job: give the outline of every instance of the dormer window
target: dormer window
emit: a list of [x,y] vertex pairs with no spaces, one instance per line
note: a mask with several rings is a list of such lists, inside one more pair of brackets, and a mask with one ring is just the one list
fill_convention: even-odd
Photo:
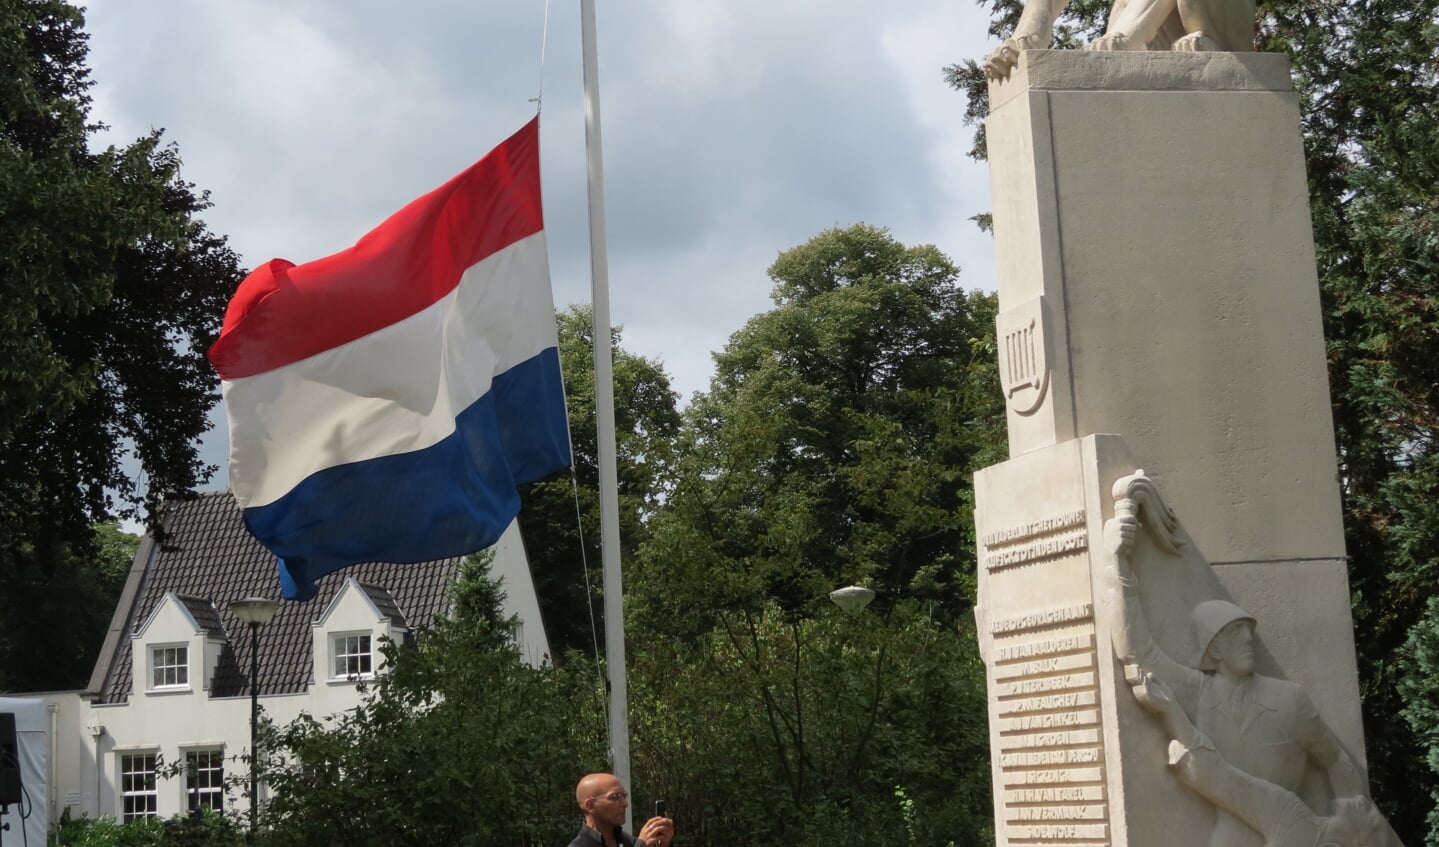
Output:
[[169,689],[188,689],[190,684],[189,678],[188,649],[187,645],[165,645],[151,647],[151,688],[156,690]]
[[332,637],[332,676],[337,679],[372,676],[373,670],[373,662],[370,634],[348,633],[350,634],[337,634]]

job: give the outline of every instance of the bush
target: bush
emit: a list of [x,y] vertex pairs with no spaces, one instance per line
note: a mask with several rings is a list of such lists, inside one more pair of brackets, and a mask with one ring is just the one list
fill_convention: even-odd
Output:
[[49,840],[50,847],[180,847],[238,847],[246,842],[244,829],[222,814],[206,810],[197,815],[178,815],[167,820],[148,818],[122,823],[110,817],[70,819],[67,813]]

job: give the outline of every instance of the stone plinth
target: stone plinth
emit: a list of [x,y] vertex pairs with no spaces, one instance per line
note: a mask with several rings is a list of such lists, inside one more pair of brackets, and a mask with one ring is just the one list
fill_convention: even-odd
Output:
[[[1139,711],[1112,653],[1103,586],[1104,524],[1115,512],[1109,490],[1114,481],[1137,470],[1122,438],[1096,435],[1032,451],[976,474],[976,521],[979,550],[979,597],[977,621],[989,684],[991,758],[998,844],[1113,844],[1206,847],[1216,814],[1184,789],[1163,769],[1165,739],[1157,724]],[[1163,566],[1146,569],[1161,605],[1154,610],[1156,638],[1182,662],[1192,658],[1181,596],[1222,597],[1223,591],[1212,571],[1201,563],[1187,567]]]
[[[1357,769],[1363,762],[1363,741],[1324,345],[1297,102],[1283,55],[1026,51],[1010,80],[992,83],[987,128],[998,274],[1000,367],[1007,400],[1011,460],[976,475],[981,639],[989,674],[998,843],[1208,846],[1214,833],[1233,847],[1256,835],[1184,788],[1164,766],[1166,737],[1154,717],[1140,709],[1111,647],[1101,569],[1129,556],[1099,550],[1105,522],[1116,517],[1112,484],[1143,467],[1145,491],[1159,491],[1182,523],[1183,549],[1159,551],[1146,540],[1133,553],[1156,643],[1190,674],[1201,674],[1189,615],[1201,601],[1231,598],[1258,620],[1257,673],[1299,684]],[[1327,815],[1326,774],[1284,787]],[[1242,759],[1242,745],[1231,744],[1224,755]]]
[[1297,104],[1284,56],[1269,54],[1096,53],[1083,51],[1028,51],[1011,81],[994,84],[988,130],[1000,309],[1011,313],[1042,297],[1051,324],[1046,336],[1052,380],[1047,403],[1029,414],[1009,411],[1010,455],[1100,431],[1122,434],[1161,484],[1182,476],[1174,502],[1215,562],[1343,558],[1344,551],[1323,337]]
[[1026,51],[1012,79],[992,84],[988,137],[997,259],[1002,367],[1009,399],[1009,439],[1013,456],[1094,433],[1119,433],[1158,484],[1241,604],[1277,624],[1264,638],[1287,675],[1314,691],[1322,711],[1361,762],[1363,749],[1336,462],[1297,101],[1282,54]]

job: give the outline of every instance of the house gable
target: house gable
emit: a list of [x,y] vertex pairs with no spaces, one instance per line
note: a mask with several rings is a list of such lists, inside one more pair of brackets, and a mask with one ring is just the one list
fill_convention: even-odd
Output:
[[313,678],[316,682],[347,683],[372,676],[382,666],[383,658],[378,651],[382,638],[403,642],[408,634],[403,613],[391,592],[380,586],[363,583],[348,577],[312,627]]
[[131,637],[131,678],[139,682],[136,689],[148,695],[191,693],[210,690],[215,670],[229,643],[216,609],[207,601],[166,592],[159,603]]

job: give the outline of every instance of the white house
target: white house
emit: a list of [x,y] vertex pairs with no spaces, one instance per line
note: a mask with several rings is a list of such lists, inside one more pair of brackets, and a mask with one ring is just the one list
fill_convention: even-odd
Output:
[[[162,539],[143,538],[87,690],[27,696],[48,706],[52,726],[45,796],[33,804],[53,822],[67,809],[72,817],[109,815],[122,819],[150,815],[165,817],[200,806],[232,808],[245,802],[237,792],[225,793],[224,778],[243,774],[250,743],[250,677],[252,636],[258,642],[258,701],[268,717],[283,725],[305,712],[318,717],[337,714],[359,703],[357,683],[379,671],[381,639],[405,642],[449,608],[449,593],[460,559],[402,565],[367,563],[322,578],[317,596],[306,603],[282,603],[271,621],[253,631],[229,610],[229,603],[244,597],[278,597],[275,559],[246,532],[234,500],[227,492],[168,502],[164,510]],[[505,613],[520,618],[520,646],[531,663],[545,660],[549,651],[518,529],[513,524],[497,546],[490,574],[501,579],[506,598]],[[166,763],[185,763],[183,776],[156,778]]]

